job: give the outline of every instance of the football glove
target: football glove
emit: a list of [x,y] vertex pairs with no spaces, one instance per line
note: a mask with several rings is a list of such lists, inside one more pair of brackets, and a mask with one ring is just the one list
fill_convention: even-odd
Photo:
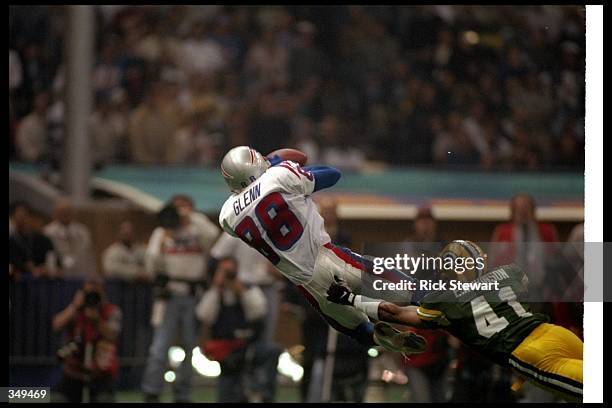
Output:
[[352,306],[354,305],[355,295],[346,284],[344,281],[337,277],[334,277],[335,283],[332,283],[327,292],[327,300],[339,304]]

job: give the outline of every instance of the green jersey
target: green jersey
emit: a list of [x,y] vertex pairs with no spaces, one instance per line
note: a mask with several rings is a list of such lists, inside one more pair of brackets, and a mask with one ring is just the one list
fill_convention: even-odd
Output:
[[517,300],[517,296],[527,293],[527,277],[520,268],[513,264],[498,268],[473,281],[451,290],[434,291],[426,295],[420,302],[419,315],[426,321],[422,316],[432,311],[442,312],[449,324],[444,326],[435,323],[425,326],[444,329],[467,345],[476,348],[492,360],[503,365],[507,365],[510,353],[539,325],[549,320],[546,315],[531,312],[528,305]]

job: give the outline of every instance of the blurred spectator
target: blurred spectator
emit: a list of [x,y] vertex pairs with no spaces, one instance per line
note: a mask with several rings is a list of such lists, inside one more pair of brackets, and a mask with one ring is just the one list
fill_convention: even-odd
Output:
[[437,221],[434,217],[430,206],[423,206],[418,209],[417,215],[414,221],[412,235],[406,240],[406,253],[410,253],[414,256],[418,257],[422,254],[437,256],[442,249],[443,243],[438,234],[438,226]]
[[551,224],[537,221],[535,212],[536,208],[535,202],[529,194],[518,194],[511,199],[510,203],[511,221],[497,226],[494,231],[491,240],[493,248],[489,252],[491,266],[497,266],[511,263],[515,263],[525,270],[530,280],[530,287],[538,288],[543,284],[546,271],[545,268],[546,256],[554,249],[545,243],[558,243],[558,235],[555,227]]
[[293,121],[292,128],[293,141],[289,144],[294,146],[299,150],[303,151],[306,155],[310,163],[320,163],[319,156],[320,148],[314,137],[315,125],[313,121],[305,117],[298,117]]
[[[487,8],[459,6],[364,6],[328,8],[324,14],[308,7],[263,6],[246,8],[173,6],[162,12],[153,6],[101,9],[93,84],[99,97],[119,87],[125,89],[133,120],[127,133],[133,150],[130,159],[137,163],[157,164],[184,163],[183,155],[170,151],[182,135],[175,132],[181,121],[171,110],[192,108],[188,95],[197,88],[192,80],[195,75],[209,83],[207,93],[217,111],[210,120],[208,132],[228,132],[228,146],[250,143],[264,152],[279,147],[292,135],[288,122],[300,114],[319,124],[329,114],[346,127],[333,138],[321,131],[322,154],[350,169],[361,169],[366,159],[401,165],[479,166],[483,170],[581,169],[584,139],[565,128],[566,123],[584,118],[584,8],[574,7]],[[10,9],[10,109],[14,127],[33,109],[34,95],[50,87],[62,57],[63,14],[50,7],[15,6]],[[163,96],[155,97],[159,81],[176,83],[177,93],[162,91]],[[338,146],[351,146],[351,150],[340,156]],[[21,160],[35,160],[16,149]],[[215,161],[208,157],[198,162],[208,166]]]
[[289,53],[279,40],[276,29],[271,28],[264,28],[260,36],[251,47],[247,55],[244,68],[246,74],[252,84],[251,92],[256,92],[261,89],[264,89],[270,86],[277,87],[283,87],[288,84]]
[[54,248],[53,244],[48,237],[38,231],[32,219],[31,210],[28,204],[22,201],[16,201],[10,205],[9,232],[9,273],[10,279],[17,280],[30,278],[51,277],[57,277],[60,273],[59,260]]
[[208,125],[208,120],[216,108],[212,101],[199,101],[193,103],[192,111],[188,114],[182,126],[178,128],[174,137],[174,144],[172,161],[178,163],[195,163],[211,167],[217,163],[217,159],[220,153],[219,148],[220,141],[217,133],[210,132]]
[[236,259],[238,268],[238,276],[241,281],[246,284],[258,286],[266,298],[267,307],[264,328],[261,340],[265,342],[272,343],[275,339],[278,315],[279,299],[279,280],[281,276],[270,262],[257,251],[249,246],[240,239],[223,232],[211,250],[211,256],[214,261],[230,256]]
[[251,116],[248,134],[249,140],[249,144],[254,148],[262,152],[270,152],[278,148],[278,146],[284,145],[285,141],[291,138],[291,125],[287,113],[287,95],[274,88],[270,87],[263,92],[259,97],[255,112]]
[[[259,288],[266,299],[266,312],[262,320],[261,332],[253,342],[262,344],[256,347],[267,349],[276,347],[277,326],[279,310],[279,287],[282,287],[282,276],[269,261],[258,252],[239,239],[223,232],[211,250],[212,261],[217,262],[231,256],[237,263],[238,279],[247,286]],[[270,371],[266,372],[266,367],[253,367],[249,377],[250,382],[257,389],[264,390],[262,394],[273,395],[273,390],[265,388],[273,385],[266,377],[273,375]]]
[[101,96],[98,100],[95,110],[92,113],[89,120],[89,127],[92,143],[92,151],[94,154],[94,163],[98,165],[112,163],[118,161],[124,157],[129,147],[127,138],[128,122],[127,116],[122,110],[122,105],[125,98],[121,89],[117,88],[107,96]]
[[445,163],[457,165],[474,164],[478,163],[479,159],[479,153],[467,131],[464,123],[459,112],[453,111],[448,115],[446,123],[442,125],[435,124],[434,129],[436,132],[432,147],[434,158],[438,163]]
[[23,75],[21,61],[18,53],[13,49],[9,49],[9,90],[12,92],[18,88],[21,84],[23,80]]
[[574,226],[571,231],[568,238],[566,246],[567,250],[566,252],[568,256],[572,256],[577,257],[580,262],[584,262],[584,223],[582,223]]
[[103,251],[102,260],[104,275],[107,279],[117,278],[126,281],[146,281],[149,277],[145,270],[144,259],[146,249],[144,245],[135,242],[134,229],[131,221],[125,221],[120,224],[117,240]]
[[[66,339],[62,348],[58,351],[58,355],[64,362],[64,373],[59,383],[54,388],[53,397],[56,402],[78,403],[83,402],[114,402],[115,382],[118,374],[119,364],[117,349],[117,340],[121,329],[122,311],[107,299],[104,287],[104,281],[100,278],[86,280],[82,288],[77,291],[71,303],[53,318],[52,326],[54,331],[66,330]],[[83,401],[84,388],[88,388],[89,400]]]
[[413,235],[408,239],[412,242],[429,243],[433,243],[439,240],[437,228],[437,222],[432,213],[431,207],[427,206],[423,206],[418,209],[416,219],[415,217],[413,228]]
[[174,145],[172,138],[178,128],[180,121],[180,113],[177,107],[168,96],[168,85],[159,82],[153,84],[143,102],[131,113],[129,129],[132,157],[135,162],[141,164],[166,164],[174,161],[173,150]]
[[[13,131],[14,121],[17,116],[17,108],[15,105],[16,94],[23,81],[23,71],[20,58],[18,52],[10,47],[9,50],[9,114],[11,130],[11,136],[10,145],[13,150],[15,141],[13,140],[14,136]],[[10,157],[12,158],[14,154],[14,151],[10,151]]]
[[119,58],[120,46],[121,44],[116,36],[110,35],[105,38],[99,52],[99,58],[93,70],[93,86],[94,94],[98,97],[102,95],[108,94],[114,89],[120,86],[121,77],[122,73]]
[[198,291],[205,279],[209,251],[219,233],[219,228],[203,215],[194,213],[192,198],[182,195],[177,195],[172,198],[169,204],[158,215],[159,226],[154,230],[149,241],[145,258],[147,272],[155,281],[157,295],[154,302],[151,320],[154,330],[152,342],[142,382],[142,387],[146,402],[158,402],[164,386],[163,376],[166,368],[168,350],[179,333],[179,344],[187,354],[182,364],[177,370],[176,380],[173,385],[174,398],[177,403],[190,401],[192,369],[191,360],[191,353],[197,342],[195,309],[198,297]]
[[21,160],[29,162],[37,162],[43,159],[47,151],[47,110],[49,106],[49,94],[46,92],[37,93],[34,99],[33,108],[32,112],[22,119],[18,127],[16,135],[16,144],[18,156]]
[[422,403],[437,403],[446,402],[447,386],[447,371],[450,360],[448,340],[448,336],[445,332],[433,330],[415,329],[414,331],[425,338],[428,343],[428,347],[426,351],[411,357],[410,359],[401,359],[404,363],[406,373],[409,380],[408,384],[411,390],[412,397],[411,402]]
[[60,199],[55,205],[53,216],[53,221],[44,227],[43,231],[46,236],[50,238],[54,246],[59,254],[62,267],[62,277],[67,278],[81,278],[86,277],[95,273],[95,264],[90,232],[86,226],[74,220],[74,213],[72,205],[68,199]]
[[316,27],[310,21],[302,21],[296,24],[296,30],[298,34],[294,45],[291,51],[289,58],[290,85],[292,89],[296,89],[297,85],[304,82],[311,77],[321,77],[326,69],[328,68],[327,64],[326,57],[316,45],[315,40],[317,33]]
[[[265,296],[258,286],[246,284],[239,278],[237,261],[233,258],[228,257],[219,259],[212,281],[212,286],[204,295],[197,307],[197,316],[210,330],[210,339],[203,346],[204,354],[221,365],[221,373],[218,380],[217,391],[217,402],[274,402],[276,390],[276,370],[281,350],[272,344],[258,341],[263,332],[264,320],[267,308]],[[246,375],[262,367],[261,380],[249,382]]]
[[558,147],[555,151],[554,164],[561,168],[583,168],[585,157],[584,149],[576,130],[576,124],[572,121],[568,121],[563,128],[561,137],[558,142]]
[[209,36],[207,24],[203,21],[197,21],[192,26],[190,35],[182,44],[180,63],[188,74],[193,73],[199,73],[205,75],[211,75],[225,66],[226,62],[221,47]]
[[359,170],[365,163],[366,157],[362,150],[354,145],[347,145],[345,142],[345,137],[342,133],[342,125],[336,116],[332,115],[325,115],[319,125],[319,130],[321,141],[321,160],[328,165],[336,167],[340,169],[355,170]]

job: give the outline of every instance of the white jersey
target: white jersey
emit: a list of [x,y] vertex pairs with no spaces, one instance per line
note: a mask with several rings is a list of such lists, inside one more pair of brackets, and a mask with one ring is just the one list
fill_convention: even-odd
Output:
[[230,234],[239,237],[265,256],[291,281],[296,284],[308,283],[312,278],[314,266],[321,246],[330,242],[330,238],[324,228],[324,222],[318,211],[317,206],[309,196],[313,193],[315,184],[314,177],[294,162],[285,161],[270,168],[254,182],[242,191],[229,197],[222,207],[219,218],[220,225]]

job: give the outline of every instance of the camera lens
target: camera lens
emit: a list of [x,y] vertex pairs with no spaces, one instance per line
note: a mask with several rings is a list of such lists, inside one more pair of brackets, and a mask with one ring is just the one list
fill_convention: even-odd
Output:
[[101,297],[99,293],[95,291],[91,291],[86,293],[84,301],[85,305],[89,307],[94,307],[100,304],[101,300]]

